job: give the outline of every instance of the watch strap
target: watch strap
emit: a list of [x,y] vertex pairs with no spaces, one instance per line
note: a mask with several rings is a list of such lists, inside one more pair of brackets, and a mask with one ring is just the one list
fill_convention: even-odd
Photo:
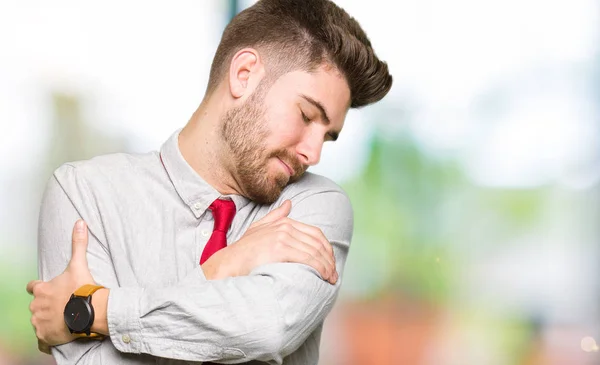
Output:
[[97,333],[91,332],[89,336],[85,333],[72,333],[72,337],[73,336],[77,338],[83,338],[100,340],[104,339],[105,336],[101,334]]
[[90,296],[98,290],[104,288],[103,286],[88,284],[84,285],[79,288],[73,293],[75,296],[86,297]]

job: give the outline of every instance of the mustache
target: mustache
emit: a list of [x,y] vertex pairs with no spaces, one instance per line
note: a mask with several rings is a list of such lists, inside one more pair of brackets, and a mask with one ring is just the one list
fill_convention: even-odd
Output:
[[294,155],[294,154],[286,150],[278,150],[272,152],[269,157],[275,157],[280,159],[290,166],[294,172],[292,179],[297,178],[304,174],[304,173],[308,168],[308,166],[301,163]]

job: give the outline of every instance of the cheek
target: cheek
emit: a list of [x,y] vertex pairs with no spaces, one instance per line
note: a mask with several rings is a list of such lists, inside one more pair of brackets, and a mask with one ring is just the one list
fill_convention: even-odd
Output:
[[301,121],[299,122],[291,118],[279,115],[271,117],[268,122],[269,132],[269,136],[268,140],[270,145],[279,146],[276,148],[287,147],[296,143],[300,140],[305,124]]

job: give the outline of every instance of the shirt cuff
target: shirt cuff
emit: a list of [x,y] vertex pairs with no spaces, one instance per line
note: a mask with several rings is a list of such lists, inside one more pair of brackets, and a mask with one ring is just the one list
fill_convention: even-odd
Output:
[[107,308],[107,318],[109,334],[112,342],[116,349],[122,352],[140,354],[143,346],[141,332],[139,299],[144,289],[142,288],[129,288],[118,288],[110,289]]

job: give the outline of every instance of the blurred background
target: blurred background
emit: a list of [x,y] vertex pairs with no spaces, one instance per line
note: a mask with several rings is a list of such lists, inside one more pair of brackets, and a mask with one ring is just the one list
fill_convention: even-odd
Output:
[[[337,0],[338,4],[359,20],[379,56],[388,63],[395,82],[390,94],[379,104],[350,112],[339,141],[325,146],[321,164],[313,170],[337,181],[350,195],[355,211],[355,232],[341,295],[325,326],[320,365],[501,365],[600,364],[599,291],[600,85],[600,4],[594,0],[397,0]],[[0,2],[0,365],[53,364],[51,356],[39,354],[29,318],[26,283],[37,276],[36,229],[42,191],[53,170],[64,162],[117,151],[142,152],[158,149],[174,130],[184,125],[202,99],[211,61],[222,31],[232,15],[254,2],[218,0],[80,2],[76,0]]]

